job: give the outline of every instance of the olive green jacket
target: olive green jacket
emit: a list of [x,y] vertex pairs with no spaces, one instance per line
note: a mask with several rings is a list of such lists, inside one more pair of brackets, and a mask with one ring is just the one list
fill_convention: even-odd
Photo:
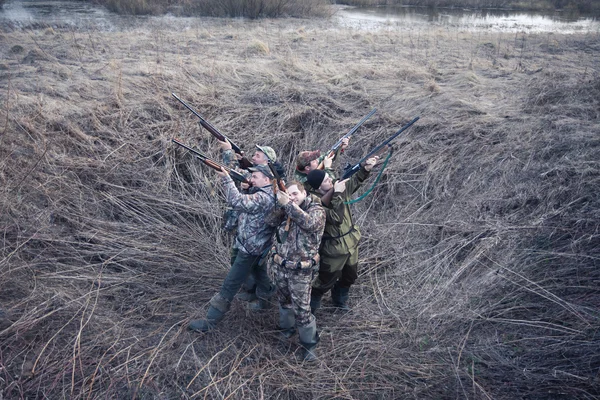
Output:
[[[356,248],[361,237],[360,231],[358,227],[354,225],[350,205],[346,203],[350,200],[352,196],[361,186],[364,181],[369,177],[370,173],[362,167],[362,168],[347,181],[345,191],[340,193],[336,192],[333,196],[329,205],[324,207],[326,212],[326,223],[319,253],[322,257],[332,257],[349,254],[352,250]],[[311,193],[321,197],[319,193],[312,191]]]

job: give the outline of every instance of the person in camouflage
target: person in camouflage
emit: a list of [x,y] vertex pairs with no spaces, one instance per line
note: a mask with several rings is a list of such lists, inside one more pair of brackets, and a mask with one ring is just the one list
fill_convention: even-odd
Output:
[[313,313],[320,307],[322,296],[331,289],[332,302],[335,307],[348,311],[349,309],[347,302],[351,285],[355,282],[358,276],[358,245],[361,235],[358,227],[354,224],[350,207],[348,203],[351,197],[368,177],[372,168],[376,163],[379,157],[374,157],[366,160],[360,170],[349,179],[334,182],[323,170],[312,170],[307,177],[307,182],[310,186],[313,194],[320,198],[332,190],[334,191],[329,204],[324,204],[326,212],[326,225],[319,252],[321,260],[318,276],[314,282],[311,297],[311,309]]
[[252,270],[257,280],[257,297],[266,296],[272,292],[271,282],[267,274],[266,263],[260,262],[271,246],[274,228],[264,223],[265,217],[276,207],[271,182],[273,178],[270,170],[267,166],[259,165],[248,169],[252,173],[250,181],[256,190],[253,194],[241,194],[236,187],[234,182],[225,169],[218,173],[222,180],[227,203],[236,210],[240,210],[239,221],[235,242],[235,254],[230,271],[224,281],[219,292],[211,299],[206,319],[194,320],[190,322],[189,329],[205,332],[214,328],[217,323],[222,320],[225,314],[229,309],[232,300]]
[[[248,307],[252,310],[262,310],[268,308],[270,304],[268,300],[271,296],[264,298],[257,298],[256,293],[257,286],[256,283],[257,280],[254,272],[251,272],[246,280],[242,285],[239,292],[236,296],[237,299],[248,302]],[[271,161],[281,178],[285,178],[285,170],[282,164],[277,161],[277,155],[274,149],[268,146],[262,146],[257,144],[254,152],[251,158],[253,165],[267,165]],[[222,151],[222,156],[224,164],[233,168],[238,168],[238,161],[241,156],[237,155],[233,150],[229,141],[224,142],[218,142]],[[239,211],[229,208],[225,214],[224,229],[230,232],[234,232],[238,223]],[[243,194],[251,194],[257,189],[242,182],[240,185]],[[234,242],[231,251],[232,263],[237,253],[237,249]],[[246,176],[248,179],[250,174],[247,171],[241,170]]]
[[299,153],[296,159],[296,168],[294,172],[294,179],[302,183],[307,191],[312,189],[306,183],[307,175],[311,170],[315,170],[323,162],[324,169],[332,179],[336,178],[334,170],[332,166],[334,159],[337,159],[338,153],[343,152],[348,146],[349,142],[349,138],[342,139],[342,144],[337,153],[330,157],[325,154],[322,155],[319,150],[309,151],[303,151]]
[[318,251],[325,224],[325,212],[318,198],[307,194],[302,184],[296,181],[288,182],[287,193],[282,191],[277,192],[277,201],[281,209],[272,214],[265,222],[272,225],[278,224],[276,233],[277,241],[272,248],[269,266],[275,277],[279,302],[279,325],[284,338],[290,338],[295,334],[297,326],[300,343],[304,350],[303,358],[307,361],[312,361],[316,359],[315,349],[319,340],[315,319],[310,310],[311,288],[313,277],[318,269],[319,258]]

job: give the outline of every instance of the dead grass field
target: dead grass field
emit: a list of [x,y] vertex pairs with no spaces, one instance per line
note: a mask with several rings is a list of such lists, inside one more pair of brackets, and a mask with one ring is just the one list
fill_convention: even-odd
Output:
[[[372,33],[333,27],[332,21],[284,20],[255,21],[163,18],[121,31],[106,32],[65,28],[3,29],[0,35],[0,313],[0,398],[130,399],[220,398],[235,399],[590,399],[600,397],[600,235],[600,135],[600,42],[598,32],[578,35],[473,33],[444,30],[409,30],[392,27]],[[237,301],[217,332],[198,334],[186,331],[188,319],[203,316],[208,302],[226,274],[230,238],[220,230],[222,203],[215,174],[169,143],[174,136],[217,156],[215,142],[171,96],[172,91],[190,103],[219,129],[249,150],[256,143],[274,145],[288,167],[298,150],[329,147],[374,106],[380,111],[362,127],[343,159],[352,162],[416,115],[422,118],[396,142],[395,155],[375,192],[353,208],[363,233],[360,278],[351,293],[352,314],[333,313],[326,298],[317,318],[321,333],[320,361],[310,366],[296,362],[294,343],[287,354],[276,342],[276,310],[252,315]]]

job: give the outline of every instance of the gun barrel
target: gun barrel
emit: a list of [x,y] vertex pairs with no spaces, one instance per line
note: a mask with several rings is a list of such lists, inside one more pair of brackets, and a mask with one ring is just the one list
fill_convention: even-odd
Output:
[[233,150],[238,154],[242,154],[242,149],[220,132],[217,128],[212,125],[207,121],[194,109],[174,93],[171,95],[176,99],[189,110],[200,119],[200,124],[214,136],[219,140],[223,142],[226,141],[230,142]]
[[346,171],[340,179],[346,179],[350,177],[356,173],[360,169],[360,165],[369,158],[378,153],[381,149],[387,145],[398,136],[407,129],[420,119],[420,117],[416,117],[411,121],[398,130],[396,133],[379,145],[372,150],[357,163]]
[[185,148],[195,154],[197,158],[201,161],[206,165],[216,170],[221,170],[221,168],[227,171],[233,179],[243,183],[250,184],[250,182],[240,173],[228,167],[209,158],[209,157],[176,139],[172,139],[172,142],[177,144]]
[[343,140],[351,136],[373,115],[374,115],[377,110],[377,108],[375,108],[364,117],[348,132],[341,138],[336,143],[333,147],[332,146],[331,152],[335,152],[341,145]]
[[[375,107],[373,110],[364,117],[348,132],[338,140],[326,154],[326,157],[330,158],[334,156],[337,151],[341,146],[344,139],[351,137],[377,110]],[[324,162],[322,161],[320,162],[317,168],[320,169],[324,169]]]

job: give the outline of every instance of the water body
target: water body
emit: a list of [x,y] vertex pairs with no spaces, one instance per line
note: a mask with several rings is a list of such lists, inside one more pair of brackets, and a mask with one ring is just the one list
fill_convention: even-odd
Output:
[[0,23],[17,28],[21,27],[42,26],[68,26],[80,28],[92,28],[104,30],[112,30],[119,26],[133,24],[141,17],[122,16],[110,12],[105,8],[87,1],[51,0],[7,0],[0,9]]
[[389,28],[406,29],[435,27],[471,31],[514,32],[541,33],[545,32],[564,33],[568,34],[575,33],[600,32],[600,19],[595,16],[564,12],[534,12],[495,10],[441,9],[432,9],[424,7],[381,6],[360,8],[348,7],[341,7],[335,15],[341,24],[355,28],[368,30]]
[[[472,31],[537,32],[574,33],[600,32],[600,19],[594,16],[560,12],[548,13],[490,10],[432,9],[421,7],[395,7],[391,6],[359,8],[335,6],[337,11],[332,18],[341,25],[365,30],[394,29],[406,30],[415,29],[442,28]],[[0,11],[0,24],[16,28],[23,27],[50,26],[68,26],[79,29],[92,28],[102,30],[111,30],[135,26],[156,18],[176,18],[171,16],[163,17],[123,16],[110,12],[105,8],[87,1],[63,0],[6,0]]]

